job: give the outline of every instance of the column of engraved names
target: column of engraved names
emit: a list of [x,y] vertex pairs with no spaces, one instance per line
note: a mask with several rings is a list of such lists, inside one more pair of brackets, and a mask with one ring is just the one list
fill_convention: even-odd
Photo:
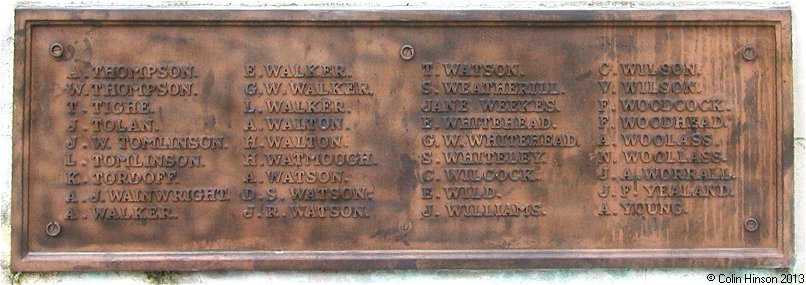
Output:
[[619,94],[609,100],[604,100],[601,104],[614,112],[601,121],[610,128],[615,127],[617,132],[605,140],[619,146],[620,151],[605,162],[620,165],[612,172],[603,168],[597,176],[603,180],[603,186],[597,191],[603,200],[598,209],[599,216],[629,215],[636,216],[677,216],[689,214],[697,207],[696,201],[704,199],[721,199],[735,197],[734,172],[728,163],[730,158],[726,155],[727,132],[731,121],[731,105],[719,94],[712,94],[703,83],[703,67],[698,62],[672,61],[666,62],[604,62],[599,68],[602,79],[599,84],[604,92],[606,86],[612,88],[612,94]]
[[[557,115],[562,109],[559,103],[565,92],[558,81],[544,79],[534,80],[526,78],[519,63],[423,62],[421,66],[425,79],[419,83],[423,101],[420,107],[420,128],[426,132],[420,137],[425,150],[420,154],[421,172],[421,198],[426,202],[420,214],[424,217],[542,217],[548,212],[542,203],[531,198],[542,181],[548,162],[547,158],[560,149],[578,147],[577,134],[558,129]],[[516,188],[520,198],[506,197],[504,193],[512,193]]]
[[352,79],[352,72],[344,64],[270,63],[246,63],[244,67],[244,98],[243,102],[245,119],[243,128],[242,161],[245,168],[241,198],[246,203],[242,212],[243,218],[251,219],[369,218],[371,214],[369,204],[373,199],[375,192],[362,177],[361,173],[379,164],[374,155],[370,150],[357,150],[350,146],[351,118],[353,98],[374,96],[368,82]]
[[67,153],[66,164],[71,167],[66,184],[78,186],[70,192],[66,200],[71,205],[65,219],[70,220],[124,221],[145,220],[177,220],[182,218],[177,209],[182,204],[205,202],[224,202],[230,200],[227,187],[194,187],[189,179],[183,181],[182,176],[191,176],[194,169],[205,168],[207,161],[205,153],[225,149],[224,137],[216,134],[199,134],[177,135],[176,126],[171,126],[168,120],[156,120],[159,108],[200,95],[194,81],[200,72],[193,64],[98,64],[89,66],[73,65],[67,77],[68,111],[70,117],[68,149],[75,150]]

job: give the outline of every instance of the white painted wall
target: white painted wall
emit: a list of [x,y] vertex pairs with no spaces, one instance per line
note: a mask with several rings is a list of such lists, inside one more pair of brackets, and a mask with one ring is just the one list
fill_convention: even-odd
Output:
[[789,272],[806,274],[806,254],[804,247],[806,239],[806,133],[806,56],[801,56],[802,47],[806,44],[806,0],[778,1],[685,1],[589,1],[505,0],[495,1],[473,0],[392,0],[379,1],[361,0],[230,0],[153,0],[41,0],[35,1],[13,0],[0,0],[0,261],[0,284],[12,283],[31,284],[175,284],[197,283],[216,284],[244,283],[259,284],[421,284],[542,284],[719,284],[705,279],[708,273],[742,274],[751,273],[762,276],[776,276],[785,271],[767,270],[661,269],[527,270],[501,270],[375,271],[353,272],[290,271],[272,272],[215,272],[152,274],[137,272],[16,274],[9,272],[10,248],[10,212],[12,133],[13,43],[14,7],[65,7],[146,8],[150,7],[222,9],[244,7],[268,9],[531,9],[741,9],[779,7],[791,7],[793,14],[795,145],[795,240],[796,264]]

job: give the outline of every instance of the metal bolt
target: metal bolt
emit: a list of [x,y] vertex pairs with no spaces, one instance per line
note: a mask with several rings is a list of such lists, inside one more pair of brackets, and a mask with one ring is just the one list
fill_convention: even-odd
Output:
[[406,44],[402,46],[400,50],[400,54],[403,59],[408,61],[409,60],[413,59],[415,54],[414,47],[408,44]]
[[745,60],[750,61],[755,59],[757,55],[757,52],[755,48],[751,45],[747,45],[743,48],[742,53],[742,55]]
[[55,237],[59,235],[61,231],[61,227],[57,222],[53,221],[46,225],[45,230],[47,235],[53,237]]
[[411,229],[412,225],[412,223],[407,221],[401,221],[399,225],[399,229],[402,231],[408,231]]
[[754,218],[749,218],[745,221],[744,225],[745,229],[750,232],[755,232],[759,227],[759,222]]
[[64,47],[59,43],[52,43],[49,50],[51,56],[55,58],[59,58],[63,55],[64,51]]

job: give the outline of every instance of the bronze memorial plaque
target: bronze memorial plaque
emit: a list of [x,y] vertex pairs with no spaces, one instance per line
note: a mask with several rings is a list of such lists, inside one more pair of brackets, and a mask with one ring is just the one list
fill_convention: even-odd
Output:
[[784,10],[704,11],[337,11],[73,10],[23,9],[16,12],[13,177],[13,269],[20,271],[501,268],[568,267],[788,267],[793,261],[793,138],[790,11]]

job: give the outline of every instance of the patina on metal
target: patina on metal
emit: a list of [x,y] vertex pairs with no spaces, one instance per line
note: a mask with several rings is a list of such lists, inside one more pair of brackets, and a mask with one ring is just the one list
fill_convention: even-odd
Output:
[[16,13],[13,181],[13,269],[17,271],[493,268],[575,267],[788,267],[792,262],[793,143],[790,12],[786,10],[740,11],[295,11],[53,10],[23,9]]

